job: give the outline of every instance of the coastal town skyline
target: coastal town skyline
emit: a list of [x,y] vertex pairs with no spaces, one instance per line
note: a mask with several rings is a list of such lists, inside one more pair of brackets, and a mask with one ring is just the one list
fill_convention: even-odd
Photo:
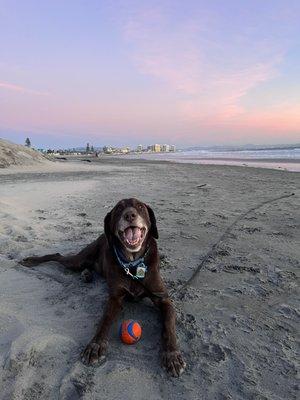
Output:
[[143,153],[147,152],[158,153],[174,153],[177,149],[175,145],[165,144],[158,144],[144,145],[140,144],[135,147],[122,145],[124,146],[117,146],[119,147],[109,145],[99,146],[94,146],[93,144],[87,143],[86,146],[63,148],[59,148],[55,147],[49,148],[36,148],[32,146],[29,138],[27,138],[25,142],[25,147],[32,147],[35,149],[44,153],[64,153],[93,154],[97,153],[112,154],[127,154],[132,152],[137,153]]
[[300,71],[298,67],[300,59],[300,2],[276,0],[270,2],[229,0],[223,4],[218,1],[190,0],[186,2],[174,1],[92,1],[84,3],[78,1],[16,2],[3,0],[0,9],[1,20],[0,35],[1,54],[0,63],[0,136],[22,144],[25,136],[30,136],[38,147],[49,147],[56,142],[60,147],[77,146],[88,140],[119,146],[126,142],[131,146],[136,146],[142,141],[146,143],[174,143],[177,147],[199,145],[227,145],[295,143],[300,139]]
[[249,143],[244,145],[223,145],[201,146],[178,147],[173,144],[160,143],[148,144],[143,143],[136,146],[132,146],[124,143],[118,146],[113,146],[110,144],[100,144],[102,145],[87,142],[86,145],[61,147],[54,144],[52,146],[40,147],[31,142],[30,138],[28,136],[23,143],[18,143],[45,153],[56,153],[91,154],[99,153],[110,154],[148,153],[172,153],[186,151],[202,150],[223,151],[233,151],[238,150],[242,151],[277,150],[285,150],[300,149],[300,142],[296,143],[265,144],[253,144]]

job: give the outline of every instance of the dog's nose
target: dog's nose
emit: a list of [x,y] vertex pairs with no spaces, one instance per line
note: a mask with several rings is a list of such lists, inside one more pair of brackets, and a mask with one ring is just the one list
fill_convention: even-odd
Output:
[[136,219],[137,215],[138,214],[134,211],[128,211],[125,215],[124,217],[126,221],[131,222],[132,222]]

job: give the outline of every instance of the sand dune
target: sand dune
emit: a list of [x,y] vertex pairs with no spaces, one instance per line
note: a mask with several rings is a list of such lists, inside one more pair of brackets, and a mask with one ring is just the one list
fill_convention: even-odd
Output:
[[39,152],[35,150],[22,145],[18,145],[2,139],[0,139],[0,168],[5,168],[11,165],[32,165],[43,162],[44,164],[48,160]]

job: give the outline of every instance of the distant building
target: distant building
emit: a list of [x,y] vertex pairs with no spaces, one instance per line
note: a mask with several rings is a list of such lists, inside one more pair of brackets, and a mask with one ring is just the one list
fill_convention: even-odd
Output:
[[136,151],[138,152],[142,152],[143,151],[143,147],[140,143],[140,145],[138,145]]
[[151,146],[151,151],[156,152],[160,152],[161,150],[161,145],[159,144],[155,144]]
[[165,144],[161,146],[161,151],[164,152],[169,152],[170,150],[170,145],[166,144]]
[[104,146],[103,148],[103,152],[106,154],[111,154],[113,152],[113,148],[110,146]]
[[176,146],[175,145],[171,145],[170,148],[170,149],[171,152],[175,152],[176,150]]
[[120,151],[122,154],[126,154],[130,153],[130,148],[128,147],[124,147],[120,149]]

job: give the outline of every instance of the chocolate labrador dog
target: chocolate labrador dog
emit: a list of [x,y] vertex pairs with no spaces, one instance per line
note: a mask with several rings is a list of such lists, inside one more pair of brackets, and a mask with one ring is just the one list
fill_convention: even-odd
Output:
[[123,302],[126,297],[142,298],[148,296],[161,311],[163,322],[163,330],[162,334],[163,344],[162,362],[167,371],[174,376],[179,376],[184,370],[186,365],[178,348],[175,330],[175,311],[159,272],[159,255],[156,241],[158,234],[154,212],[150,207],[137,199],[132,198],[119,201],[116,205],[106,216],[104,222],[104,233],[96,240],[82,250],[77,255],[69,256],[63,256],[58,253],[46,255],[41,257],[29,257],[20,262],[25,266],[30,267],[49,261],[56,261],[63,265],[70,270],[82,272],[86,280],[90,279],[92,270],[96,271],[106,278],[109,290],[109,297],[101,320],[95,335],[82,353],[82,361],[88,364],[93,364],[103,359],[108,346],[108,338],[109,330],[114,319],[122,307]]

